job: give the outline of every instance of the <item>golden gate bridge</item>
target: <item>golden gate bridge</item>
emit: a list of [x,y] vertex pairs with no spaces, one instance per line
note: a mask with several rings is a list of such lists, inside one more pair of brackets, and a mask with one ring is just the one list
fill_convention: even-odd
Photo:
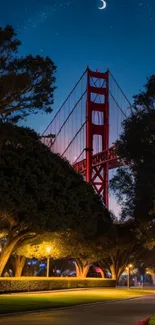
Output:
[[87,182],[91,183],[98,194],[102,196],[104,202],[107,207],[109,206],[109,192],[108,188],[109,182],[109,171],[118,167],[122,164],[115,151],[115,141],[118,139],[121,132],[121,126],[129,111],[128,108],[132,106],[129,101],[109,70],[103,73],[98,71],[94,72],[87,68],[80,78],[71,92],[50,123],[44,132],[42,140],[53,152],[58,154],[69,161],[77,172],[83,175]]

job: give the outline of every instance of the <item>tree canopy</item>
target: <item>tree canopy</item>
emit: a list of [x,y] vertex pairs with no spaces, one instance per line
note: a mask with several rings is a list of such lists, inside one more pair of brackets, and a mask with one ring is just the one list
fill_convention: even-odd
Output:
[[8,215],[16,221],[29,223],[34,227],[39,224],[43,229],[56,230],[72,228],[77,230],[82,229],[87,233],[96,233],[99,221],[109,222],[110,218],[108,213],[101,200],[95,192],[90,184],[86,183],[80,175],[76,173],[70,164],[66,161],[50,151],[51,150],[41,143],[40,138],[34,131],[27,128],[18,127],[9,123],[0,124],[0,180],[1,184],[0,191],[0,199],[1,215]]
[[143,249],[143,245],[142,238],[137,239],[136,227],[135,223],[131,220],[124,223],[113,224],[112,226],[106,234],[98,238],[96,245],[98,248],[98,252],[100,252],[100,262],[103,268],[107,269],[111,273],[113,278],[119,280],[120,275],[124,272],[129,263],[133,263],[142,253]]
[[46,232],[42,235],[35,238],[30,242],[26,240],[26,241],[19,245],[16,249],[14,253],[17,256],[28,258],[32,258],[41,259],[49,257],[49,256],[54,259],[61,259],[67,258],[75,260],[75,264],[77,276],[86,277],[86,276],[91,265],[98,260],[99,255],[98,254],[98,249],[95,244],[96,243],[96,239],[93,240],[84,238],[81,234],[75,231],[67,231],[63,232]]
[[117,151],[119,156],[124,162],[126,166],[119,169],[111,181],[111,189],[117,197],[123,208],[122,213],[122,217],[131,217],[138,221],[150,220],[154,217],[155,201],[155,75],[152,75],[147,81],[143,91],[134,97],[134,102],[130,116],[123,122],[123,131],[119,139],[116,144]]
[[55,87],[55,75],[56,67],[52,60],[48,57],[44,58],[38,55],[36,56],[28,55],[24,57],[20,57],[18,53],[21,43],[18,39],[13,27],[8,24],[5,28],[0,27],[0,116],[3,121],[10,120],[16,123],[19,119],[23,119],[31,113],[44,112],[51,112],[51,106],[53,103],[53,94]]
[[[0,227],[2,231],[8,239],[8,246],[6,245],[4,249],[12,247],[11,251],[19,241],[24,240],[25,236],[32,237],[39,231],[64,231],[69,229],[74,230],[87,237],[94,236],[97,232],[106,230],[111,222],[109,214],[98,195],[94,191],[91,185],[85,182],[81,176],[77,174],[69,163],[50,151],[41,141],[39,135],[32,130],[14,125],[10,123],[1,123],[0,128],[0,181],[1,185],[0,190]],[[3,264],[1,254],[1,265]]]
[[73,250],[75,251],[75,247],[72,242],[71,239],[73,236],[72,232],[66,231],[64,232],[45,232],[32,240],[29,243],[29,240],[26,240],[15,249],[14,254],[20,256],[31,259],[31,258],[35,258],[39,260],[49,257],[56,259],[66,258],[72,256]]

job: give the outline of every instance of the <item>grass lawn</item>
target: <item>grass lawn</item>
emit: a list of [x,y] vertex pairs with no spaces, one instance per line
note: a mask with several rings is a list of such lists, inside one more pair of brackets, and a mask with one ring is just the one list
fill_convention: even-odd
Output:
[[4,295],[0,296],[0,314],[5,313],[17,312],[24,311],[31,311],[39,309],[53,308],[62,307],[72,306],[80,304],[98,302],[121,299],[129,298],[147,295],[155,293],[155,291],[151,290],[133,289],[128,290],[122,289],[90,289],[86,290],[82,290],[63,292],[58,292],[35,294],[23,294],[25,293],[20,294]]

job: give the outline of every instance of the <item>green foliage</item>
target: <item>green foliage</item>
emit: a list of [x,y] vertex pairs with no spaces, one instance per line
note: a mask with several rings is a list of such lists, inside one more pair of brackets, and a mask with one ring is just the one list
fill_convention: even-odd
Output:
[[134,262],[134,267],[138,269],[141,274],[145,274],[146,270],[146,269],[150,268],[148,269],[154,269],[155,267],[155,248],[154,248],[151,250],[150,250],[147,248],[142,250],[140,255],[138,256],[137,257],[135,261]]
[[148,325],[155,325],[155,315],[153,315],[150,319],[148,323]]
[[0,99],[0,113],[2,120],[10,120],[16,123],[19,119],[23,119],[31,113],[44,112],[48,113],[51,112],[51,106],[53,103],[53,94],[55,87],[54,85],[55,81],[55,74],[56,68],[52,60],[48,57],[44,58],[38,55],[34,57],[30,55],[23,57],[19,57],[18,52],[20,43],[14,30],[11,26],[8,25],[4,28],[0,28]]
[[52,257],[52,259],[62,259],[67,258],[75,260],[76,274],[79,277],[86,277],[88,272],[91,265],[100,259],[100,252],[96,244],[96,238],[88,239],[85,238],[79,233],[74,232],[69,230],[64,232],[52,232],[54,233],[47,232],[35,238],[29,243],[29,240],[26,240],[15,249],[14,254],[18,257],[23,256],[27,258],[37,258],[38,260],[49,257]]
[[73,249],[73,243],[69,242],[67,242],[68,236],[68,231],[64,232],[53,232],[49,233],[45,232],[45,233],[30,241],[26,240],[16,248],[15,253],[15,255],[22,256],[23,256],[30,259],[33,258],[40,260],[44,258],[50,257],[54,259],[59,259],[67,257],[69,257],[71,252]]
[[84,237],[78,233],[71,231],[67,231],[63,232],[52,232],[54,233],[47,232],[35,238],[29,243],[29,240],[24,241],[21,246],[21,242],[14,252],[15,256],[23,256],[27,258],[37,258],[38,260],[49,257],[52,257],[52,259],[62,259],[67,258],[75,260],[75,263],[77,276],[86,276],[88,272],[90,265],[97,261],[100,256],[98,254],[98,250],[94,242],[95,239],[89,240]]
[[35,291],[44,291],[60,289],[82,288],[87,288],[108,287],[115,287],[116,283],[115,280],[107,279],[82,279],[78,280],[75,278],[38,278],[35,277],[31,278],[21,278],[17,279],[15,278],[9,279],[1,278],[0,285],[0,293],[6,292],[23,292],[30,291],[28,292]]
[[118,202],[121,206],[122,209],[121,218],[123,220],[127,217],[128,219],[128,217],[132,218],[134,213],[134,209],[135,191],[135,179],[134,179],[132,171],[128,168],[129,169],[122,167],[117,170],[117,171],[112,178],[110,182],[110,187],[113,193],[117,198]]
[[110,218],[100,199],[95,193],[91,185],[87,184],[80,175],[75,172],[68,162],[62,159],[57,155],[52,153],[46,146],[41,143],[38,135],[33,131],[29,129],[5,123],[1,124],[0,131],[0,202],[1,220],[7,218],[13,219],[12,223],[25,223],[33,226],[34,231],[38,225],[41,229],[56,230],[70,229],[83,230],[87,234],[92,235],[96,233],[100,223],[100,221],[109,222]]
[[65,231],[72,230],[76,231],[85,237],[95,236],[100,231],[105,232],[111,222],[109,214],[98,195],[94,191],[91,185],[85,182],[81,176],[77,174],[69,163],[50,151],[41,141],[39,136],[34,131],[27,128],[19,127],[10,123],[0,123],[0,181],[1,185],[0,190],[0,230],[1,234],[7,233],[4,248],[0,257],[0,273],[1,275],[10,255],[17,245],[26,239],[31,239],[38,234],[47,231]]
[[125,270],[129,263],[134,263],[144,250],[141,242],[137,239],[136,232],[135,224],[129,220],[128,222],[120,224],[114,224],[106,235],[99,237],[97,241],[97,245],[98,249],[100,253],[100,259],[102,267],[110,271],[113,277],[118,280],[120,276]]
[[[76,272],[78,277],[83,277],[87,275],[90,266],[96,262],[98,262],[101,267],[111,272],[112,276],[117,279],[118,279],[130,262],[134,264],[146,257],[147,250],[142,247],[145,241],[145,237],[138,239],[137,230],[134,223],[130,221],[122,224],[113,224],[108,232],[91,240],[85,239],[77,233],[72,231],[49,233],[45,233],[30,242],[26,241],[16,249],[15,254],[29,258],[34,258],[41,259],[49,256],[54,259],[69,258],[75,259]],[[48,248],[51,248],[50,253],[48,252]]]
[[128,168],[123,167],[118,170],[111,182],[111,189],[122,204],[123,209],[122,214],[123,217],[131,217],[138,221],[153,220],[155,209],[155,109],[155,74],[148,79],[143,92],[134,97],[134,101],[132,113],[130,115],[123,123],[123,131],[119,140],[116,144],[118,155],[124,162]]

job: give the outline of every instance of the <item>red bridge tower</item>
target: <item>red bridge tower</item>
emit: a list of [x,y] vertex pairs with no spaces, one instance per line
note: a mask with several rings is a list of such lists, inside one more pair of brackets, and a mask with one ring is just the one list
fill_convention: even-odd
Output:
[[[77,172],[83,175],[87,182],[91,183],[98,194],[102,196],[104,203],[108,208],[109,202],[108,192],[109,174],[109,170],[119,167],[121,163],[115,151],[115,147],[108,144],[115,141],[120,133],[121,127],[121,123],[126,116],[124,112],[131,105],[123,92],[109,71],[104,73],[94,72],[87,68],[63,104],[57,112],[53,119],[46,129],[43,134],[43,141],[53,152],[58,153],[69,161]],[[119,119],[117,114],[120,114]],[[118,128],[119,121],[120,124]]]
[[[105,204],[108,208],[108,161],[106,161],[102,164],[98,166],[93,166],[92,162],[92,158],[94,149],[93,144],[93,137],[96,135],[101,136],[102,152],[108,151],[109,147],[109,71],[105,72],[106,73],[93,72],[88,69],[87,72],[87,92],[86,115],[86,178],[87,182],[92,183],[98,194],[104,193],[104,198]],[[102,117],[102,125],[96,125],[93,121],[92,116],[93,112],[99,112]],[[103,84],[104,86],[98,88],[96,84],[101,85]],[[100,97],[100,101],[98,100]],[[94,94],[94,96],[91,95]]]

